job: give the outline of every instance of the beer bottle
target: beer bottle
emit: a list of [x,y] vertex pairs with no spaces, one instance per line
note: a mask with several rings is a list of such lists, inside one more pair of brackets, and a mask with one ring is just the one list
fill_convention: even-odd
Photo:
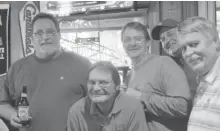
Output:
[[18,117],[20,118],[21,122],[22,125],[25,126],[23,125],[28,125],[29,123],[29,105],[27,97],[27,86],[23,86],[23,87],[20,98],[18,102]]

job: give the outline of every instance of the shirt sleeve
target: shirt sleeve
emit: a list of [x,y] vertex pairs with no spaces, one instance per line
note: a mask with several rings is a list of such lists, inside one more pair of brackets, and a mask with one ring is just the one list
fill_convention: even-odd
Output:
[[21,84],[22,79],[24,75],[24,71],[25,69],[23,65],[25,63],[23,59],[16,61],[15,63],[11,65],[7,73],[6,74],[4,81],[1,87],[0,88],[0,102],[11,102],[12,106],[15,106],[15,102],[18,97],[20,96]]
[[[172,117],[176,116],[178,117],[182,116],[186,116],[189,114],[191,102],[190,100],[191,96],[190,94],[190,90],[185,73],[184,72],[171,58],[167,57],[162,57],[162,61],[163,63],[161,66],[161,72],[159,78],[161,82],[160,85],[163,92],[161,91],[157,91],[145,93],[142,93],[141,98],[142,103],[145,105],[145,111],[149,113],[150,114],[157,116],[163,116]],[[156,89],[153,87],[148,83],[147,83],[143,86],[148,86],[145,88],[151,88]]]
[[80,131],[80,129],[78,117],[76,111],[73,111],[73,107],[71,108],[70,109],[68,115],[67,124],[66,131]]
[[7,102],[11,101],[9,88],[12,88],[13,84],[12,79],[13,79],[12,77],[13,73],[12,69],[13,71],[12,67],[10,68],[9,69],[6,75],[2,81],[3,81],[3,83],[0,88],[0,102]]
[[136,105],[137,109],[136,107],[135,109],[132,113],[129,121],[127,131],[148,131],[147,124],[146,125],[146,120],[143,108],[141,104],[139,103],[137,107]]

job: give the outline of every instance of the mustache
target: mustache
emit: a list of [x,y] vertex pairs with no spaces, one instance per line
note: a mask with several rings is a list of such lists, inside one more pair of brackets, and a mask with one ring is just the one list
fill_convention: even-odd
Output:
[[178,47],[178,45],[176,40],[169,40],[171,41],[167,41],[164,46],[164,48],[168,49],[171,48],[172,45],[177,45]]
[[202,58],[196,58],[192,59],[189,59],[189,63],[192,63],[196,61],[196,60],[200,60]]
[[52,40],[50,39],[45,39],[47,40],[42,40],[40,43],[40,45],[51,44],[52,44]]
[[127,49],[132,50],[136,49],[140,49],[140,46],[136,45],[131,45],[127,47]]
[[52,42],[45,42],[43,43],[39,44],[42,45],[52,44]]
[[103,90],[102,91],[100,90],[96,91],[92,89],[91,91],[90,89],[89,93],[92,95],[105,95],[109,94],[107,91]]

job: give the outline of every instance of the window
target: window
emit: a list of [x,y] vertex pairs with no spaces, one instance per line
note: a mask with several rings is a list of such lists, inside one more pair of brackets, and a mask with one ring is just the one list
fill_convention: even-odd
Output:
[[77,33],[75,32],[61,33],[61,44],[63,48],[69,51],[72,51],[76,53],[86,57],[90,59],[92,63],[101,60],[111,61],[115,66],[130,66],[131,64],[129,57],[128,57],[124,51],[121,41],[120,35],[121,31],[119,30],[108,30],[104,31],[99,31],[101,32],[96,31],[92,31]]

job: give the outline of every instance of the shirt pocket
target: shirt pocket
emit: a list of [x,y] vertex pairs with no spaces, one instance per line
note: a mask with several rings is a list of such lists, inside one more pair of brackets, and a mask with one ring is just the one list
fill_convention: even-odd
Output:
[[126,128],[124,124],[120,123],[121,124],[115,124],[114,126],[114,130],[112,131],[126,131]]

